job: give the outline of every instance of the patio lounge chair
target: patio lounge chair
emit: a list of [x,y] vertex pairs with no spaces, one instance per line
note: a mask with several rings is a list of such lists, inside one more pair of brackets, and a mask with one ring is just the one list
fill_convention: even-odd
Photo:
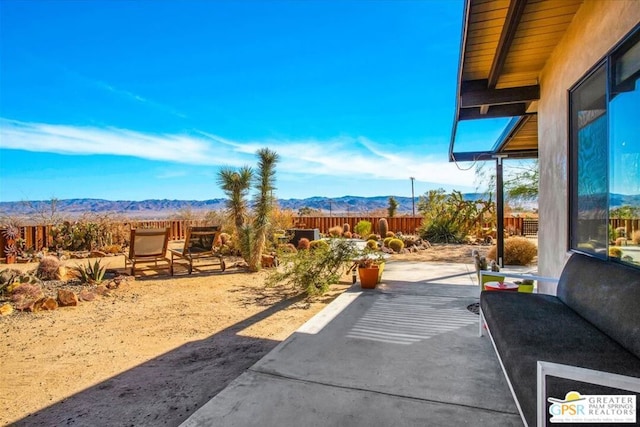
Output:
[[186,260],[186,264],[188,269],[188,273],[192,274],[194,260],[199,260],[206,259],[216,261],[208,264],[199,263],[198,266],[211,265],[220,265],[221,271],[225,272],[226,266],[224,259],[220,253],[216,251],[215,243],[220,233],[220,226],[210,226],[206,227],[188,227],[186,233],[184,247],[180,249],[170,249],[171,257],[171,274],[173,274],[173,268],[174,264],[181,264],[181,260]]
[[156,270],[166,269],[171,272],[172,265],[166,254],[167,250],[169,235],[169,228],[163,228],[159,229],[131,229],[130,240],[129,253],[125,255],[125,270],[128,264],[131,264],[131,275],[135,275],[137,268],[140,264],[146,264],[153,263]]

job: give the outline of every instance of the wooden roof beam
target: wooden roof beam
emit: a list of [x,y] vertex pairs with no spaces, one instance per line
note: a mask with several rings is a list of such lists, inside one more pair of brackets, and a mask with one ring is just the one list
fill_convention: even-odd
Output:
[[478,87],[474,84],[465,85],[465,87],[461,93],[461,99],[460,108],[479,107],[483,105],[488,105],[507,104],[536,101],[540,99],[540,89],[539,85],[499,89],[465,90],[469,87]]
[[488,88],[493,89],[496,85],[501,74],[508,54],[528,0],[511,0],[495,55],[489,74],[488,81]]
[[522,103],[517,104],[491,105],[484,115],[481,110],[481,106],[466,108],[461,108],[458,114],[458,120],[467,120],[487,118],[512,117],[517,116],[527,115],[526,108],[526,104]]

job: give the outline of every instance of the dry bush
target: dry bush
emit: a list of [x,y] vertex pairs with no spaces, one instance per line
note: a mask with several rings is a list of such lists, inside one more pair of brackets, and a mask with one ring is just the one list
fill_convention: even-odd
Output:
[[297,247],[298,250],[305,250],[309,249],[310,245],[310,242],[308,238],[302,238],[300,239],[299,239]]
[[328,232],[330,236],[335,237],[339,237],[342,235],[343,231],[343,227],[338,225],[339,226],[336,226],[329,228]]
[[[536,245],[525,237],[512,237],[504,240],[504,259],[503,261],[505,265],[529,265],[537,255],[537,249]],[[497,246],[492,246],[487,255],[487,258],[495,260],[497,259]]]

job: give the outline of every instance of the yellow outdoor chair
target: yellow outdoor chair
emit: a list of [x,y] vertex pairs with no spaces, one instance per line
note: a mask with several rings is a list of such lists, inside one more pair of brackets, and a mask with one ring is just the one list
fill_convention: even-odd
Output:
[[220,265],[221,271],[225,271],[226,265],[223,257],[220,252],[216,250],[215,244],[220,233],[221,226],[207,226],[205,227],[188,227],[186,233],[184,247],[180,249],[170,249],[171,257],[171,273],[173,276],[174,268],[174,264],[183,264],[182,260],[184,260],[188,270],[188,274],[192,274],[195,260],[209,260],[214,261],[207,264],[198,262],[198,267],[208,265]]
[[135,276],[136,271],[142,270],[137,267],[141,264],[148,264],[153,263],[153,267],[148,269],[159,270],[167,269],[171,273],[172,266],[167,254],[167,250],[170,228],[152,229],[131,229],[129,248],[128,254],[125,254],[125,270],[130,263],[131,265],[131,275]]

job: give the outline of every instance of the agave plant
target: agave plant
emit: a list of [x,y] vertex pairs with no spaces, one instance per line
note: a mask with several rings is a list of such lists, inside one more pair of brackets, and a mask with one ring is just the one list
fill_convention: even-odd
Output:
[[74,271],[76,271],[80,277],[81,281],[84,283],[96,284],[100,284],[102,281],[106,271],[106,267],[100,265],[100,259],[97,259],[93,264],[89,260],[86,265],[80,265],[74,268]]

